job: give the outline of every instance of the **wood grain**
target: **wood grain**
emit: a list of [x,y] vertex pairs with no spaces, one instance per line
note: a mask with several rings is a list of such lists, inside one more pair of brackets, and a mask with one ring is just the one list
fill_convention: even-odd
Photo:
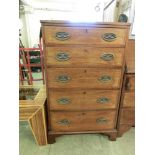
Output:
[[35,115],[31,118],[30,118],[29,122],[31,126],[34,136],[39,146],[40,145],[46,145],[47,143],[47,136],[46,121],[45,122],[46,117],[45,119],[44,107],[42,108],[40,108]]
[[20,107],[19,110],[19,120],[23,121],[27,120],[26,121],[37,111],[39,107],[35,106],[30,106],[26,107]]
[[43,26],[47,26],[45,25],[52,26],[63,26],[61,25],[70,27],[73,26],[83,26],[81,27],[85,26],[84,27],[86,26],[98,28],[103,27],[118,28],[127,28],[131,25],[130,23],[118,22],[80,22],[76,23],[78,22],[74,22],[63,20],[42,20],[40,21],[42,25]]
[[[118,88],[120,87],[121,77],[121,69],[111,69],[93,68],[66,68],[48,68],[47,71],[47,84],[49,88],[102,88],[107,89],[114,88]],[[62,75],[66,75],[66,76],[70,77],[70,80],[68,82],[64,83],[58,81],[57,78]],[[103,82],[99,80],[102,76],[109,76],[113,79],[109,81],[107,82]]]
[[[108,135],[111,140],[115,140],[117,132],[116,127],[118,112],[122,83],[125,65],[124,53],[125,51],[128,38],[129,27],[130,23],[105,23],[101,22],[93,23],[75,23],[60,21],[41,21],[42,25],[43,40],[44,46],[44,53],[46,73],[46,81],[48,100],[48,115],[49,125],[48,139],[50,143],[55,142],[55,137],[65,134],[92,133],[103,133]],[[113,41],[109,42],[102,39],[102,35],[106,33],[114,33],[118,37]],[[55,37],[57,32],[66,32],[70,35],[67,40],[60,41]],[[102,97],[106,96],[111,99],[108,104],[100,105],[96,104],[96,99]],[[69,59],[65,61],[59,61],[56,59],[56,55],[61,52],[65,52],[69,55]],[[105,61],[100,58],[103,52],[114,55],[114,59],[110,61]],[[68,98],[72,101],[67,105],[59,105],[57,101],[61,98]],[[104,124],[96,125],[96,119],[104,116],[108,121]],[[110,76],[112,80],[108,82],[101,82],[99,79],[103,76]],[[65,126],[58,122],[67,118],[70,120],[71,124]],[[68,82],[62,82],[58,81],[58,77],[64,75],[65,80],[67,75],[69,80]]]
[[135,111],[132,107],[132,109],[122,109],[121,111],[121,115],[120,124],[134,124],[135,120]]
[[128,108],[126,107],[130,108],[133,107],[134,109],[135,105],[135,92],[125,92],[124,94],[123,103],[123,107],[124,107]]
[[[87,111],[83,111],[79,112],[52,112],[51,115],[51,122],[53,131],[85,131],[98,130],[113,129],[114,127],[115,115],[115,111],[93,111],[85,112]],[[62,120],[65,119],[66,119],[70,121],[71,123],[68,125],[64,125],[57,123]],[[107,122],[103,123],[104,124],[95,122],[100,118],[103,118],[107,120]]]
[[[84,44],[91,45],[98,45],[102,44],[102,46],[119,46],[125,46],[125,38],[126,30],[124,29],[103,28],[98,28],[98,29],[90,27],[66,27],[60,26],[62,27],[54,26],[44,26],[43,29],[44,29],[45,37],[45,44],[52,44],[69,45],[86,45]],[[110,42],[102,40],[102,35],[106,33],[112,33],[116,34],[117,37],[116,40]],[[69,39],[62,41],[59,40],[55,38],[55,36],[57,32],[65,32],[69,33],[70,37]]]
[[126,50],[125,55],[126,62],[127,68],[127,73],[135,73],[135,40],[133,39],[129,39]]
[[[111,91],[101,90],[64,90],[56,90],[50,89],[49,92],[49,99],[50,109],[53,110],[91,110],[114,109],[115,109],[118,103],[118,95],[119,91],[115,90]],[[58,101],[63,98],[67,99],[71,102],[67,104],[62,104],[58,102]],[[106,102],[102,102],[98,99],[102,99],[100,98],[105,98],[109,100]]]
[[117,136],[119,137],[121,136],[133,126],[135,125],[135,90],[135,76],[132,72],[132,74],[127,73],[126,75],[125,73],[123,89],[121,99],[120,107],[119,111],[119,115],[117,123],[117,128],[118,132]]
[[46,120],[45,110],[46,96],[46,90],[45,86],[20,86],[20,88],[39,88],[39,91],[33,100],[19,100],[19,117],[20,121],[28,121],[30,125],[31,129],[37,144],[40,145],[46,145],[47,143],[47,137]]
[[[46,47],[46,55],[45,59],[46,63],[47,66],[56,67],[111,67],[109,66],[116,67],[121,67],[123,64],[124,49],[122,48],[105,48],[81,47],[63,47],[59,46],[57,47]],[[69,59],[65,61],[58,61],[56,57],[58,53],[63,53],[61,52],[68,54]],[[109,61],[107,61],[100,58],[105,54],[111,54],[113,55],[113,59]]]

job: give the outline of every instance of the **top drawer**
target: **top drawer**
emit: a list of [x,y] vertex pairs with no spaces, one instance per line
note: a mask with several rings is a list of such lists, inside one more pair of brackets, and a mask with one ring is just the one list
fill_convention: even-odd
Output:
[[124,46],[125,44],[125,39],[126,29],[112,28],[102,28],[84,27],[61,27],[49,26],[45,26],[43,27],[45,42],[45,44],[49,45],[52,44],[60,44],[65,45],[63,44],[69,45],[73,45],[71,44],[77,45],[75,44],[86,45],[84,44],[91,45],[101,45],[106,47],[113,46],[117,47]]

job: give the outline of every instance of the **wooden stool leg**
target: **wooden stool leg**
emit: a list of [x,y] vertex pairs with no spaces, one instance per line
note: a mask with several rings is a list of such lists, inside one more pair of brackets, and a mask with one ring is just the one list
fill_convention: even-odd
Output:
[[43,107],[37,111],[33,117],[29,119],[29,123],[31,127],[32,131],[36,141],[38,144],[39,145],[44,145],[48,144],[47,141],[47,132],[45,118],[44,107]]

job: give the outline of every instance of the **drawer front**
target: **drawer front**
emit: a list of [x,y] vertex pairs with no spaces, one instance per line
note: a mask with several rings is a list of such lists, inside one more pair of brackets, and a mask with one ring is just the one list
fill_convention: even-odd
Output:
[[125,77],[126,75],[125,81],[126,79],[125,84],[125,90],[135,90],[135,75],[130,75],[126,74]]
[[100,67],[107,66],[122,66],[123,64],[124,49],[122,48],[93,48],[85,47],[87,48],[81,47],[46,47],[46,56],[45,61],[46,59],[46,65],[48,65],[56,67],[62,66],[65,67],[76,67],[93,66],[91,67],[97,66],[95,67],[102,66]]
[[67,90],[61,91],[63,90],[54,90],[49,89],[49,97],[50,109],[53,110],[88,110],[112,109],[116,108],[118,101],[118,99],[119,91],[114,91],[96,90],[73,90],[71,91]]
[[57,132],[60,131],[81,131],[86,131],[99,130],[112,129],[114,128],[115,120],[115,111],[84,111],[82,112],[51,112],[51,122],[52,130]]
[[134,107],[135,105],[135,93],[133,92],[125,92],[124,94],[123,103],[123,107]]
[[48,83],[47,84],[49,88],[91,88],[103,88],[107,89],[112,88],[118,88],[120,87],[121,75],[121,69],[106,69],[98,68],[100,69],[94,68],[48,68],[47,71],[47,79]]
[[126,31],[125,29],[111,28],[102,28],[84,27],[59,27],[49,26],[45,26],[43,27],[44,31],[45,44],[59,44],[63,45],[76,44],[84,45],[85,44],[90,45],[94,44],[95,45],[102,45],[100,44],[107,46],[124,46],[125,44],[125,37]]
[[135,124],[135,110],[134,109],[128,110],[130,109],[122,109],[121,112],[121,116],[120,123],[123,124]]

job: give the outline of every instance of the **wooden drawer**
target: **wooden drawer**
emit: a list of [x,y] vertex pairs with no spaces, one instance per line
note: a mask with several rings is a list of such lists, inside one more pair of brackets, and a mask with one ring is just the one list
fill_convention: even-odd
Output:
[[123,107],[134,107],[135,105],[135,93],[133,92],[125,92],[124,94],[123,103]]
[[46,55],[45,59],[46,61],[46,65],[57,67],[82,67],[86,66],[97,67],[102,66],[100,67],[108,66],[106,67],[113,66],[120,66],[120,68],[123,64],[124,49],[122,48],[101,48],[95,47],[97,48],[83,47],[46,47]]
[[73,44],[77,45],[78,44],[83,45],[87,44],[88,45],[103,45],[108,47],[109,46],[125,46],[125,39],[126,29],[112,28],[102,28],[84,27],[67,27],[49,26],[45,26],[43,27],[45,42],[45,44],[57,44],[66,45]]
[[50,109],[53,110],[92,110],[99,109],[97,110],[104,109],[111,109],[116,108],[118,101],[118,99],[119,91],[115,90],[117,91],[93,90],[63,90],[65,91],[59,90],[54,90],[49,89],[49,97]]
[[60,131],[65,131],[63,132],[72,131],[89,131],[98,130],[113,129],[115,124],[115,111],[84,111],[80,112],[51,112],[51,120],[52,130],[57,132]]
[[121,116],[120,123],[123,124],[134,124],[135,120],[135,112],[134,108],[132,109],[122,109],[121,112]]
[[125,77],[126,75],[125,82],[125,90],[135,90],[135,75],[133,74],[126,74]]
[[121,69],[112,69],[94,68],[47,68],[47,84],[49,88],[86,88],[84,89],[91,88],[103,88],[107,89],[112,88],[118,88],[120,87],[121,75]]

